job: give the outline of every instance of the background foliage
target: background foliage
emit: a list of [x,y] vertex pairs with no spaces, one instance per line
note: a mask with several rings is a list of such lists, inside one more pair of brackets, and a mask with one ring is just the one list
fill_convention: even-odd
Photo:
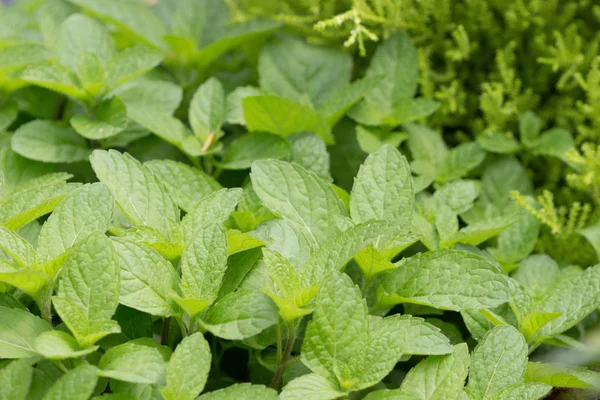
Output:
[[0,10],[0,399],[196,399],[298,399],[485,399],[592,398],[600,386],[597,310],[600,306],[600,95],[600,7],[591,0],[321,0],[203,0],[19,0]]

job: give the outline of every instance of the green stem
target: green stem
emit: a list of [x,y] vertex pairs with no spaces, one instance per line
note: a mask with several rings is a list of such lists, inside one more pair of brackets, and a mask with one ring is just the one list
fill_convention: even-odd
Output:
[[290,359],[297,336],[296,327],[294,326],[288,326],[288,339],[284,350],[281,357],[278,361],[278,364],[275,373],[271,382],[270,387],[278,391],[280,390],[281,385],[283,378],[284,373]]
[[372,282],[372,278],[370,277],[365,276],[364,279],[363,285],[361,290],[362,294],[362,297],[365,298],[367,294],[369,288]]
[[69,371],[68,370],[61,360],[55,360],[57,361],[53,361],[53,362],[59,369],[65,373]]

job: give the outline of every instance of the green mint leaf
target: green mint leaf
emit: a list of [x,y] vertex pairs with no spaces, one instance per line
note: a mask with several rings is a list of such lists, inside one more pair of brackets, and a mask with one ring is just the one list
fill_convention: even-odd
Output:
[[134,224],[145,225],[155,228],[168,237],[179,221],[179,210],[165,189],[148,168],[143,167],[137,160],[127,153],[123,154],[113,150],[106,151],[102,150],[95,150],[90,158],[92,166],[100,181],[106,184],[113,194],[116,202],[127,216]]
[[246,125],[242,104],[243,99],[247,97],[260,96],[266,94],[261,89],[250,86],[242,86],[234,89],[234,90],[227,94],[226,101],[226,121],[231,124]]
[[[353,220],[360,223],[372,220],[381,220],[388,221],[391,226],[389,235],[382,235],[381,240],[386,241],[390,239],[392,235],[408,233],[411,224],[414,205],[414,190],[409,166],[404,156],[396,149],[387,144],[375,152],[370,154],[360,168],[353,187],[350,202],[350,213]],[[374,247],[378,247],[378,242]]]
[[112,60],[108,67],[109,82],[111,86],[117,86],[134,79],[148,72],[161,63],[163,56],[160,52],[155,51],[143,46],[133,46],[120,51]]
[[68,163],[82,161],[86,160],[91,153],[84,138],[80,137],[75,131],[57,122],[39,120],[35,120],[19,127],[12,138],[12,150],[26,158],[49,163]]
[[386,76],[385,80],[374,86],[365,96],[365,102],[375,105],[382,109],[385,116],[393,113],[394,108],[404,100],[411,99],[417,90],[419,74],[417,52],[407,33],[399,32],[392,35],[379,45],[367,70],[366,76]]
[[536,400],[544,398],[552,389],[552,386],[541,383],[526,383],[510,386],[498,392],[492,399],[497,400]]
[[306,132],[292,135],[287,138],[291,149],[291,161],[303,167],[308,170],[313,172],[325,179],[330,180],[330,157],[323,139],[311,132]]
[[256,291],[242,289],[229,294],[218,300],[208,311],[201,322],[202,326],[215,335],[221,338],[231,340],[240,340],[251,337],[274,325],[278,322],[277,306],[265,295]]
[[476,222],[467,226],[467,227],[461,229],[453,235],[449,242],[450,244],[459,243],[471,245],[477,245],[497,235],[506,229],[514,223],[516,219],[512,216],[507,217],[498,217]]
[[194,207],[181,221],[181,228],[184,238],[184,243],[190,243],[202,228],[204,226],[208,224],[221,224],[225,222],[235,208],[242,194],[242,190],[238,188],[232,189],[221,189],[202,198]]
[[155,250],[145,245],[125,240],[113,239],[113,246],[116,251],[120,273],[120,292],[119,303],[156,316],[169,316],[179,314],[170,300],[170,294],[176,292],[179,276],[170,263]]
[[44,332],[37,337],[34,343],[35,350],[46,359],[57,360],[82,357],[97,350],[99,346],[91,346],[84,348],[82,348],[74,337],[65,332],[55,330]]
[[76,58],[76,73],[82,88],[86,91],[89,96],[97,96],[102,90],[106,82],[105,69],[96,55],[87,51],[81,51]]
[[27,82],[74,98],[83,101],[88,98],[88,94],[80,87],[80,83],[76,75],[68,68],[54,62],[48,61],[30,65],[20,74],[20,78]]
[[362,350],[368,339],[368,312],[366,304],[363,300],[359,288],[355,286],[347,275],[335,271],[330,273],[320,289],[316,299],[316,303],[312,319],[307,326],[301,352],[302,362],[314,372],[323,377],[336,381],[336,373],[339,367],[351,362],[354,355]]
[[[17,104],[12,102],[8,102],[3,105],[0,109],[0,132],[7,130],[17,118],[19,112],[19,108]],[[2,57],[1,54],[0,52],[0,57]]]
[[525,195],[533,193],[532,183],[526,171],[523,167],[515,158],[509,157],[504,157],[488,165],[485,170],[482,176],[481,199],[486,203],[491,204],[496,208],[503,211],[508,205],[513,203],[509,193],[513,190]]
[[396,304],[405,302],[431,306],[436,308],[459,311],[463,309],[478,309],[494,307],[506,302],[508,298],[508,286],[505,278],[500,272],[498,268],[483,258],[474,254],[455,250],[439,250],[417,255],[402,261],[397,269],[384,280],[379,289],[380,303],[385,304]]
[[600,390],[600,373],[579,367],[557,364],[551,364],[536,362],[528,362],[524,378],[526,382],[538,382],[557,387],[563,387]]
[[96,232],[84,239],[67,257],[62,269],[57,296],[53,297],[52,301],[59,315],[82,347],[90,345],[108,334],[121,331],[118,324],[111,320],[119,301],[119,268],[113,248],[109,239],[102,232]]
[[250,96],[242,99],[242,106],[247,127],[249,131],[262,131],[271,133],[286,137],[295,133],[306,132],[313,132],[323,139],[328,144],[333,144],[333,137],[331,133],[331,129],[324,117],[319,114],[310,107],[286,98],[269,95],[264,96]]
[[479,195],[481,186],[478,181],[470,180],[456,180],[444,184],[436,190],[432,197],[434,201],[432,213],[435,214],[435,208],[446,206],[456,214],[461,214],[466,212],[473,207],[473,203]]
[[84,363],[67,372],[55,382],[43,398],[43,400],[87,400],[93,394],[97,381],[97,370],[94,366]]
[[519,126],[520,138],[523,143],[528,146],[531,146],[538,137],[542,129],[543,123],[542,119],[537,116],[534,112],[530,111],[524,112],[519,119]]
[[307,374],[294,379],[286,385],[280,395],[280,400],[300,400],[309,398],[316,400],[334,400],[344,396],[347,392],[342,391],[336,383],[324,377],[313,373],[314,374]]
[[43,60],[47,59],[50,55],[49,51],[42,45],[33,43],[21,43],[17,44],[11,45],[0,49],[0,72],[4,73],[13,70],[34,64]]
[[471,357],[471,365],[467,390],[473,397],[480,399],[486,399],[491,398],[501,390],[509,386],[522,383],[524,378],[527,361],[527,346],[523,337],[513,326],[498,326],[489,331],[478,344]]
[[[221,185],[211,177],[207,175],[202,171],[182,163],[169,160],[152,160],[144,164],[158,179],[166,188],[170,196],[182,210],[189,212],[193,209],[196,203],[202,198],[220,189]],[[185,186],[188,190],[179,190]]]
[[511,225],[500,233],[497,238],[497,247],[488,247],[487,250],[497,261],[501,263],[506,271],[514,268],[515,264],[530,254],[533,250],[537,241],[540,228],[540,221],[524,209],[522,207],[516,212],[517,218],[516,222]]
[[394,270],[397,267],[392,263],[386,257],[371,246],[369,246],[358,253],[354,258],[359,267],[367,280],[369,281],[382,272]]
[[4,359],[21,358],[27,358],[35,356],[37,353],[34,347],[34,343],[37,337],[44,332],[52,330],[50,325],[45,321],[24,310],[18,309],[12,309],[4,307],[0,307],[0,311],[2,315],[0,322],[0,357]]
[[40,290],[47,286],[50,282],[50,277],[42,271],[34,269],[24,269],[20,270],[14,266],[7,262],[1,261],[0,264],[0,282],[2,282],[16,287],[33,297],[37,296],[39,294]]
[[182,249],[181,238],[179,233],[177,230],[173,232],[171,239],[167,239],[162,233],[152,228],[145,226],[139,226],[128,229],[119,237],[126,240],[144,244],[157,250],[165,257],[170,260],[174,260],[180,256]]
[[302,232],[295,229],[293,223],[280,219],[269,219],[258,226],[255,230],[251,232],[252,236],[257,238],[266,243],[268,248],[279,253],[286,258],[297,271],[303,266],[313,253],[308,236]]
[[483,149],[489,152],[503,154],[513,154],[518,152],[521,148],[521,144],[514,138],[512,133],[508,132],[491,131],[491,132],[481,134],[477,136],[476,141]]
[[522,285],[533,298],[541,299],[547,291],[559,281],[561,276],[561,271],[556,261],[549,256],[544,254],[537,254],[526,258],[520,262],[519,267],[511,277],[516,280]]
[[289,159],[291,155],[291,151],[290,146],[286,140],[277,135],[261,132],[255,132],[246,134],[233,141],[225,150],[222,158],[218,165],[222,168],[230,170],[238,170],[250,168],[253,162],[257,160],[270,158],[279,159]]
[[519,330],[525,337],[530,344],[534,338],[541,328],[551,321],[563,315],[559,312],[533,312],[528,314],[523,321],[519,323]]
[[37,262],[39,258],[38,254],[32,245],[27,241],[16,233],[0,225],[0,249],[7,253],[16,263],[23,267],[26,267]]
[[403,126],[408,135],[408,146],[413,158],[411,165],[413,172],[432,178],[436,178],[445,172],[446,165],[446,159],[449,151],[440,134],[433,130],[424,126],[410,123]]
[[73,116],[70,120],[71,126],[82,136],[89,139],[98,140],[109,138],[121,133],[127,126],[127,112],[124,102],[117,97],[112,97],[111,99],[103,101],[98,107],[94,109],[94,118],[81,114]]
[[89,13],[94,16],[113,25],[124,34],[134,40],[154,48],[161,49],[163,46],[161,38],[167,34],[166,28],[160,19],[154,15],[152,11],[142,3],[132,2],[124,2],[117,0],[108,0],[100,4],[92,0],[68,0],[81,7]]
[[474,143],[465,143],[455,147],[449,151],[446,157],[443,170],[440,177],[443,181],[448,181],[464,177],[466,175],[473,169],[480,165],[483,161],[485,157],[485,153],[479,145],[473,142]]
[[386,223],[379,221],[370,221],[353,226],[341,233],[336,237],[323,245],[316,251],[311,256],[307,261],[302,270],[301,277],[302,286],[306,288],[315,285],[319,285],[332,270],[342,270],[345,265],[357,254],[368,246],[376,242],[380,234],[386,228]]
[[[319,114],[323,115],[330,126],[335,126],[351,108],[357,103],[375,86],[379,84],[385,77],[380,75],[378,76],[369,76],[346,85],[334,92],[319,106],[318,110]],[[356,114],[352,116],[356,119]]]
[[86,184],[65,198],[54,211],[42,227],[39,239],[38,250],[47,259],[53,258],[63,253],[95,231],[106,232],[112,220],[112,213],[114,205],[114,199],[108,187],[102,183]]
[[537,305],[536,311],[547,312],[560,312],[562,315],[550,321],[541,328],[539,335],[545,337],[551,337],[561,333],[572,327],[594,310],[599,307],[600,297],[600,285],[598,285],[600,278],[600,266],[594,266],[575,276],[564,278],[557,283]]
[[[254,190],[265,206],[275,213],[288,220],[304,230],[314,245],[328,241],[330,237],[334,236],[340,231],[336,226],[336,218],[347,214],[343,203],[330,186],[315,174],[296,164],[273,160],[256,161],[252,166],[251,175]],[[302,191],[297,191],[298,186],[304,188]]]
[[[301,40],[288,36],[275,36],[267,42],[260,53],[258,68],[259,81],[261,88],[278,96],[290,99],[303,104],[311,104],[317,107],[321,106],[332,94],[345,86],[350,80],[352,69],[352,61],[348,53],[306,43]],[[305,60],[313,60],[309,64]]]
[[55,47],[58,61],[63,65],[68,67],[75,71],[78,57],[81,53],[86,52],[93,51],[98,60],[106,66],[106,63],[110,62],[116,53],[116,48],[113,40],[104,25],[91,18],[81,14],[74,14],[63,22],[59,29],[57,40]]
[[243,383],[241,384],[234,384],[222,389],[204,394],[197,398],[200,400],[236,400],[243,398],[246,400],[278,400],[277,392],[274,390],[261,385],[254,385],[247,383]]
[[0,399],[5,400],[25,400],[29,390],[32,380],[33,369],[30,360],[25,359],[10,362],[9,364],[0,370]]
[[263,259],[267,266],[269,274],[285,298],[291,300],[295,300],[297,294],[300,289],[300,279],[297,272],[287,259],[280,254],[267,248],[263,248],[262,251],[263,255]]
[[162,395],[165,400],[194,400],[202,391],[205,385],[211,365],[211,352],[208,343],[201,333],[196,333],[190,336],[185,337],[175,350],[167,366],[166,377],[166,386],[160,389]]
[[369,327],[368,340],[365,346],[358,351],[350,362],[345,365],[337,367],[336,374],[343,388],[347,387],[354,391],[365,389],[374,385],[389,374],[403,354],[447,354],[453,351],[447,339],[436,327],[426,323],[420,318],[416,318],[409,316],[396,315],[384,318],[370,316],[368,321]]
[[225,120],[226,116],[226,109],[225,94],[223,86],[219,80],[215,78],[211,78],[199,86],[190,103],[189,116],[191,126],[195,135],[203,142],[207,141],[210,134],[221,136],[220,132],[221,126]]
[[462,391],[469,368],[469,354],[467,345],[462,343],[453,347],[453,353],[446,355],[433,355],[426,358],[410,370],[403,381],[400,389],[396,391],[400,394],[409,396],[412,395],[419,399],[428,400],[454,400],[458,398],[458,394]]
[[553,156],[559,158],[564,158],[568,150],[574,146],[574,142],[573,138],[568,130],[560,128],[554,128],[544,132],[537,140],[536,140],[528,146],[533,154],[537,154]]
[[197,234],[187,246],[181,257],[181,281],[179,287],[184,298],[197,299],[206,299],[212,302],[217,297],[225,271],[227,267],[227,237],[225,229],[221,224],[212,224],[204,227]]
[[182,88],[171,82],[167,81],[144,79],[136,79],[118,88],[114,93],[126,104],[129,117],[136,121],[142,125],[145,125],[136,117],[157,112],[168,115],[172,115],[181,103],[183,94]]
[[166,377],[166,363],[161,353],[157,348],[135,343],[126,343],[121,345],[113,347],[104,353],[98,364],[98,375],[104,377],[132,383],[164,385]]

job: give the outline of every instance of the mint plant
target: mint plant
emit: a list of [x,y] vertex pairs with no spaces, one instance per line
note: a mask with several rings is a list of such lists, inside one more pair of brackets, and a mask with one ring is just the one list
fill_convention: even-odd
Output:
[[[385,1],[260,2],[175,0],[161,1],[20,0],[0,8],[0,399],[130,400],[279,399],[429,399],[480,400],[594,398],[600,391],[597,336],[600,301],[600,242],[594,133],[597,71],[595,29],[598,9],[590,2],[555,2],[518,4]],[[514,41],[504,44],[502,31]]]

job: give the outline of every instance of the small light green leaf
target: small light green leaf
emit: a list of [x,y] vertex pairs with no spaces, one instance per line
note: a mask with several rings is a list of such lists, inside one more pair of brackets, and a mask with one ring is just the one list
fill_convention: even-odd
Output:
[[532,252],[537,242],[540,226],[540,221],[526,210],[515,204],[519,209],[516,214],[517,218],[516,222],[501,232],[497,238],[497,247],[488,247],[487,250],[497,261],[501,263],[506,270],[511,270],[512,266],[521,260]]
[[49,260],[63,253],[95,231],[106,232],[112,220],[112,213],[114,205],[114,199],[107,186],[101,183],[86,184],[65,198],[48,219],[41,229],[38,248],[40,253]]
[[222,389],[204,394],[197,398],[200,400],[238,400],[243,398],[245,400],[278,400],[277,392],[274,390],[261,385],[255,385],[247,383],[242,383],[240,384],[234,384]]
[[498,210],[503,210],[509,205],[513,203],[510,193],[514,189],[524,195],[533,194],[533,189],[532,184],[527,172],[519,162],[514,157],[505,157],[489,164],[484,171],[481,180],[482,184],[481,191],[481,199],[486,203],[494,205]]
[[450,243],[460,243],[472,245],[477,245],[497,235],[506,229],[514,223],[516,219],[512,216],[507,217],[498,217],[476,222],[461,229],[451,238]]
[[507,281],[498,268],[485,259],[472,253],[454,250],[437,250],[414,256],[403,260],[399,263],[398,268],[383,281],[379,289],[380,303],[390,305],[405,302],[426,305],[441,309],[454,310],[492,308],[508,301],[508,288]]
[[204,226],[187,246],[181,257],[181,277],[180,288],[184,298],[201,299],[207,299],[211,301],[217,297],[227,264],[227,237],[225,228],[219,223]]
[[29,312],[19,309],[12,309],[4,307],[0,307],[0,313],[2,317],[0,320],[0,358],[8,359],[17,358],[28,358],[36,355],[37,353],[34,348],[34,343],[37,337],[44,332],[51,330],[50,325],[45,321],[35,316]]
[[336,218],[347,215],[344,204],[329,185],[315,174],[310,172],[296,164],[273,160],[263,160],[255,162],[252,166],[251,178],[254,190],[265,206],[275,213],[292,222],[306,233],[314,245],[326,242],[340,232],[336,225]]
[[145,384],[153,384],[162,385],[165,383],[166,369],[166,363],[161,353],[157,348],[131,342],[113,347],[104,353],[98,364],[98,375],[104,377],[132,383]]
[[227,230],[228,255],[234,254],[258,247],[264,246],[265,244],[262,240],[258,239],[251,235],[234,229]]
[[397,267],[371,246],[368,246],[367,248],[359,252],[354,258],[365,277],[369,281],[382,272],[394,270]]
[[7,253],[11,257],[13,258],[16,263],[23,267],[29,266],[37,262],[39,258],[37,253],[33,246],[27,241],[16,233],[0,225],[0,249]]
[[201,333],[196,333],[190,336],[185,337],[175,350],[167,366],[166,379],[166,387],[160,389],[162,395],[165,400],[194,400],[202,391],[205,385],[211,365],[211,352],[208,343]]
[[59,360],[73,358],[80,358],[97,350],[99,346],[92,346],[84,348],[80,347],[76,339],[72,336],[65,332],[54,330],[44,332],[37,337],[34,343],[35,350],[45,358],[52,360]]
[[0,400],[25,400],[31,385],[33,370],[31,361],[27,359],[11,361],[9,364],[0,370]]
[[[185,164],[169,160],[152,160],[144,164],[158,179],[166,188],[169,194],[181,209],[187,212],[191,211],[200,199],[220,189],[222,185],[199,169],[189,166]],[[181,190],[184,186],[187,190]]]
[[373,243],[378,239],[380,234],[386,228],[386,223],[379,221],[369,221],[351,227],[320,247],[317,251],[314,252],[304,265],[301,276],[302,286],[306,288],[315,285],[319,285],[332,270],[342,270],[345,265],[356,255],[362,250]]
[[271,158],[278,159],[289,159],[291,155],[291,151],[290,146],[287,141],[279,136],[262,132],[255,132],[246,134],[233,141],[226,149],[221,160],[218,165],[222,168],[230,170],[247,169],[251,167],[252,163],[256,160]]
[[306,374],[292,380],[284,387],[280,395],[280,400],[303,400],[307,399],[316,400],[334,400],[340,398],[348,393],[341,390],[336,383],[324,377],[313,373],[314,374]]
[[[321,106],[331,95],[344,87],[350,80],[352,69],[352,60],[348,53],[325,47],[321,47],[309,44],[300,39],[289,36],[277,36],[270,39],[261,50],[258,67],[259,81],[261,88],[278,96],[290,99],[303,104],[311,104],[317,107]],[[306,60],[313,60],[308,64]]]
[[145,125],[135,117],[144,113],[151,114],[157,112],[168,115],[172,115],[181,103],[183,94],[181,87],[171,82],[167,81],[145,79],[137,79],[119,87],[114,93],[126,104],[129,117],[142,125]]
[[357,140],[362,150],[368,153],[372,153],[378,150],[382,147],[388,144],[396,148],[409,137],[405,132],[389,132],[382,130],[371,128],[368,129],[361,125],[356,125],[356,132]]
[[213,334],[221,338],[231,340],[241,340],[258,334],[264,330],[276,324],[278,320],[277,306],[265,295],[260,292],[242,289],[225,296],[218,301],[210,308],[201,322],[202,325]]
[[533,154],[549,155],[560,158],[564,158],[568,150],[574,146],[574,141],[569,131],[561,128],[554,128],[544,132],[541,136],[528,146]]
[[262,131],[271,133],[286,137],[294,133],[307,132],[313,132],[319,136],[328,144],[333,144],[333,138],[330,127],[325,119],[310,107],[285,98],[274,96],[253,96],[249,97],[245,97],[242,102],[245,120],[249,131]]
[[293,224],[285,220],[274,218],[262,223],[250,234],[266,243],[268,248],[279,253],[287,259],[296,270],[300,269],[310,257],[313,251],[309,244],[309,240],[303,232],[295,229]]
[[428,400],[456,400],[465,383],[469,368],[469,352],[466,343],[462,343],[453,347],[453,353],[446,355],[431,355],[411,369],[405,378],[400,389],[396,391],[399,394],[407,395],[412,395],[419,399]]
[[91,152],[88,148],[85,139],[81,137],[72,129],[64,126],[58,122],[42,120],[36,120],[20,126],[15,133],[12,139],[12,150],[26,158],[44,162],[55,163],[67,163],[87,160]]
[[118,324],[111,320],[119,301],[119,269],[111,242],[102,232],[96,232],[84,239],[67,257],[61,272],[61,277],[57,294],[52,301],[59,315],[82,347],[89,346],[107,334],[120,331]]
[[25,269],[19,270],[15,268],[2,268],[7,266],[0,264],[0,268],[3,272],[0,272],[0,281],[20,289],[31,296],[34,297],[38,295],[39,291],[46,287],[50,282],[51,278],[41,271],[33,269]]
[[98,95],[102,90],[105,84],[106,78],[104,68],[101,62],[96,55],[88,51],[81,51],[76,58],[76,72],[81,86],[87,93],[90,97]]
[[125,240],[113,239],[113,246],[116,251],[121,276],[119,303],[156,316],[166,316],[177,315],[177,311],[170,300],[170,294],[175,292],[179,278],[177,273],[171,264],[155,250],[145,245],[139,244]]
[[544,398],[552,389],[552,386],[541,383],[522,383],[524,384],[512,385],[498,392],[492,399],[495,400],[536,400]]
[[114,136],[123,131],[127,126],[127,111],[124,103],[117,97],[113,97],[110,99],[102,102],[94,111],[94,119],[84,114],[79,114],[72,117],[70,121],[71,126],[82,136],[89,139],[99,140]]
[[179,210],[162,185],[148,168],[143,167],[137,160],[127,153],[122,154],[114,150],[95,150],[90,158],[92,166],[100,181],[105,183],[110,189],[114,196],[117,203],[130,220],[135,224],[150,226],[158,230],[169,239],[171,232],[179,221]]
[[182,220],[181,227],[184,238],[184,243],[190,243],[198,233],[205,225],[212,224],[220,224],[224,223],[235,208],[242,194],[242,190],[238,188],[232,189],[222,189],[212,193],[202,198],[188,213]]
[[226,117],[226,110],[225,95],[223,86],[218,79],[213,77],[209,79],[198,88],[193,97],[190,104],[189,115],[190,123],[195,135],[205,143],[211,133],[218,134]]
[[527,361],[527,346],[522,335],[513,326],[498,326],[489,331],[478,344],[471,357],[471,365],[467,390],[471,395],[478,399],[490,399],[501,390],[508,386],[523,383]]
[[120,51],[112,60],[108,66],[108,74],[110,79],[109,83],[113,86],[117,86],[142,75],[154,68],[162,61],[163,55],[159,52],[155,51],[143,46],[133,46]]
[[145,226],[137,226],[126,230],[120,237],[122,239],[146,245],[157,250],[165,257],[170,260],[175,260],[181,255],[182,247],[180,234],[176,231],[174,232],[171,240],[166,238],[163,234],[155,229]]
[[522,323],[519,324],[519,330],[525,337],[530,344],[533,338],[534,339],[537,333],[542,327],[551,321],[561,316],[561,313],[557,312],[534,312],[527,315]]
[[[379,220],[388,221],[391,226],[387,233],[382,235],[381,240],[386,243],[393,235],[408,233],[411,225],[414,203],[414,192],[410,169],[405,157],[396,149],[389,144],[369,155],[361,167],[355,180],[350,201],[350,213],[353,220],[359,223],[371,220]],[[380,242],[374,244],[377,249]]]
[[538,382],[557,387],[563,387],[600,390],[600,373],[579,367],[557,364],[550,364],[535,362],[528,362],[524,378],[526,382]]
[[43,398],[43,400],[87,400],[93,394],[97,381],[97,370],[95,366],[84,363],[67,372],[55,382]]
[[516,272],[512,274],[512,278],[518,281],[522,286],[526,288],[528,293],[535,298],[542,298],[546,292],[560,280],[560,269],[556,261],[549,256],[544,254],[536,254],[522,260]]

